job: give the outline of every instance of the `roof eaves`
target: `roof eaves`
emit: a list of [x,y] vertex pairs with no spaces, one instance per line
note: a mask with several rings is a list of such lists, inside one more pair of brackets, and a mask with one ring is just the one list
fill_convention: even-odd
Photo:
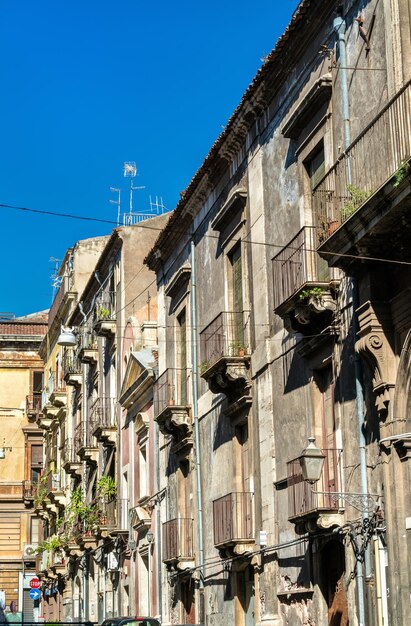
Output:
[[236,123],[240,121],[240,115],[243,109],[249,105],[253,105],[253,100],[252,96],[256,94],[258,88],[262,83],[269,70],[280,54],[287,42],[291,33],[303,19],[307,11],[313,0],[301,0],[293,14],[290,22],[284,32],[280,37],[273,49],[266,58],[263,64],[257,72],[254,78],[245,92],[239,104],[230,117],[225,128],[213,144],[208,154],[183,193],[169,221],[165,227],[160,233],[154,245],[144,260],[144,263],[148,265],[150,269],[155,269],[157,262],[156,252],[169,237],[169,233],[173,228],[174,224],[178,221],[184,209],[194,194],[200,182],[214,158],[218,155],[219,150],[228,138],[235,127]]

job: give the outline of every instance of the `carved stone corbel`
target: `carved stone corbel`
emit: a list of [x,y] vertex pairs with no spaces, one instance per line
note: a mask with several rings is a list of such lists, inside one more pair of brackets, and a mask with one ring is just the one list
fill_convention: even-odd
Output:
[[378,412],[387,411],[391,396],[391,391],[395,386],[395,378],[396,372],[394,354],[390,344],[391,326],[391,315],[388,303],[368,301],[357,309],[359,327],[358,338],[355,349],[371,369],[373,389],[376,397],[375,402]]

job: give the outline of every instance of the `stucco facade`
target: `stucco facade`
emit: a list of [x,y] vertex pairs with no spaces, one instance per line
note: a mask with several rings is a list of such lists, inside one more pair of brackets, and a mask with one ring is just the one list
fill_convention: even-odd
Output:
[[38,354],[38,349],[47,329],[47,311],[19,318],[0,319],[0,416],[1,420],[0,499],[0,588],[2,603],[1,609],[8,611],[12,601],[17,602],[17,611],[28,621],[39,615],[41,609],[29,599],[30,581],[36,574],[35,552],[39,539],[39,525],[33,509],[32,488],[42,468],[42,435],[35,422],[35,418],[40,406],[43,375],[43,363]]

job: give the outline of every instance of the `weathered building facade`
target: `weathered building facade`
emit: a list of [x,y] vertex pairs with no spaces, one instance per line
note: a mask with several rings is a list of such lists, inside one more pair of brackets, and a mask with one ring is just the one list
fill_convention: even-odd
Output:
[[47,333],[40,347],[40,354],[44,362],[44,385],[42,395],[41,408],[37,415],[37,423],[43,434],[43,469],[33,494],[34,505],[38,516],[42,521],[42,530],[38,545],[37,571],[41,581],[42,616],[48,621],[61,620],[72,612],[72,597],[69,573],[69,555],[65,553],[60,535],[67,526],[67,520],[72,518],[71,507],[73,485],[72,472],[81,470],[80,460],[74,460],[71,425],[66,418],[74,409],[77,401],[73,385],[78,379],[75,360],[58,342],[61,333],[67,326],[68,321],[107,241],[107,237],[98,237],[80,241],[67,251],[59,269],[59,286],[49,312]]
[[[410,290],[410,112],[410,12],[405,1],[326,2],[302,0],[288,28],[267,59],[181,199],[173,215],[145,261],[158,275],[159,377],[155,384],[154,415],[160,429],[160,487],[167,495],[161,502],[163,574],[162,615],[165,622],[250,625],[403,624],[410,622],[410,461],[409,394]],[[321,458],[322,472],[314,485],[305,481],[300,460],[309,438],[314,438],[305,455]]]
[[[156,587],[155,554],[151,539],[155,531],[155,522],[150,536],[152,509],[142,509],[155,492],[153,419],[151,415],[153,370],[156,366],[155,354],[157,317],[154,276],[142,262],[169,216],[160,216],[149,220],[149,224],[116,228],[111,236],[78,242],[67,254],[61,268],[62,284],[53,304],[49,321],[49,331],[43,343],[46,388],[39,422],[45,432],[45,469],[36,501],[38,513],[45,521],[39,569],[43,582],[45,616],[50,620],[67,618],[99,622],[112,615],[155,610]],[[144,580],[146,584],[138,586],[136,580]],[[118,401],[121,395],[124,411]],[[146,586],[153,591],[148,595]]]
[[39,521],[34,513],[33,493],[42,471],[42,434],[35,421],[40,408],[43,383],[43,363],[38,354],[39,347],[47,330],[47,311],[18,318],[11,316],[0,319],[0,407],[1,429],[0,458],[0,589],[1,611],[4,620],[4,609],[8,610],[12,601],[16,602],[18,613],[28,622],[39,615],[39,609],[29,597],[30,580],[36,576],[36,550],[39,540]]

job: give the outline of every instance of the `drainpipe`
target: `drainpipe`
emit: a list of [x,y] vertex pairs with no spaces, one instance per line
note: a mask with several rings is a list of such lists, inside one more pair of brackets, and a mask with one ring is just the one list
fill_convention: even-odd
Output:
[[[162,622],[162,571],[161,550],[162,546],[161,541],[161,517],[160,502],[156,500],[156,540],[155,544],[156,564],[156,609],[159,616],[159,621]],[[160,490],[160,472],[159,433],[159,427],[156,421],[154,425],[155,445],[155,477],[156,493],[158,494]]]
[[[339,15],[333,20],[333,26],[338,39],[338,44],[340,63],[340,69],[341,103],[343,119],[344,139],[344,151],[348,148],[351,142],[350,133],[350,119],[347,68],[346,44],[345,40],[346,26],[344,19]],[[361,494],[368,494],[368,488],[366,458],[366,444],[363,431],[364,413],[364,401],[362,381],[362,369],[359,355],[354,349],[354,362],[357,409],[358,440],[359,444],[360,464]],[[365,602],[364,579],[362,564],[358,564],[357,574],[359,626],[365,626]],[[356,279],[352,279],[352,303],[353,309],[352,318],[353,322],[354,344],[356,339],[358,330],[358,319],[356,311],[359,305],[358,287]],[[371,564],[368,546],[365,555],[365,574],[368,579],[371,574]],[[346,158],[346,170],[347,184],[351,185],[351,171],[349,158]],[[362,511],[363,520],[368,519],[368,511]]]
[[200,443],[199,438],[198,409],[198,375],[197,334],[197,319],[196,296],[196,276],[195,253],[195,245],[193,239],[191,242],[191,326],[192,348],[192,374],[193,410],[194,431],[196,480],[197,490],[198,526],[199,559],[200,571],[200,578],[199,582],[200,594],[200,617],[199,622],[203,622],[203,606],[204,600],[203,596],[204,590],[204,558],[203,535],[203,521],[202,498],[201,473]]
[[[347,67],[346,44],[345,40],[346,26],[344,19],[339,15],[333,20],[333,26],[337,36],[338,36],[338,45],[340,62],[339,73],[340,71],[341,100],[343,120],[344,140],[344,150],[346,150],[351,143],[350,136],[350,122],[349,101],[348,90]],[[348,184],[351,184],[351,175],[349,158],[347,160],[346,171]]]

